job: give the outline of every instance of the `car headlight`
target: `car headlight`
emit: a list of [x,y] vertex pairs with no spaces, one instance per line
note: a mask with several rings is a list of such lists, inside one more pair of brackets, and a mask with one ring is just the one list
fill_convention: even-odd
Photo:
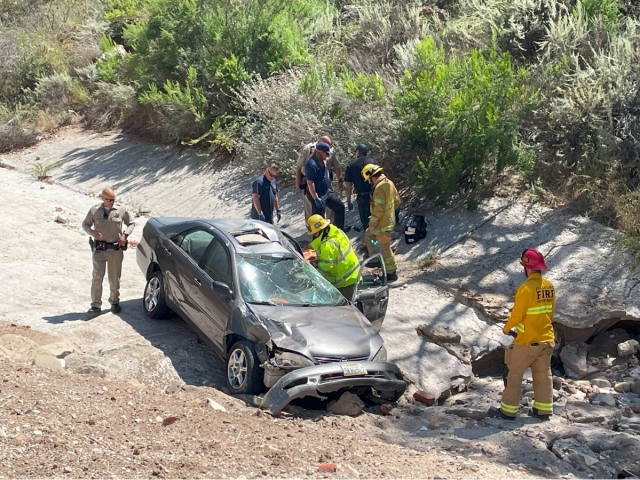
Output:
[[302,355],[290,352],[276,352],[274,356],[274,360],[279,367],[286,368],[294,369],[307,367],[315,365],[312,361]]
[[381,345],[381,347],[373,358],[372,361],[381,362],[386,362],[387,360],[387,352],[385,347]]

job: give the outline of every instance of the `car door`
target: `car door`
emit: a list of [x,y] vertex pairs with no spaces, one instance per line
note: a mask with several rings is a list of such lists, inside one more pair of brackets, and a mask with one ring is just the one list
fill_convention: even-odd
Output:
[[364,260],[360,265],[360,275],[352,301],[356,306],[370,322],[376,331],[380,331],[386,314],[389,298],[389,288],[386,278],[386,270],[383,260],[382,255],[379,253]]
[[220,352],[224,354],[224,335],[234,302],[232,263],[230,252],[223,240],[215,237],[201,262],[201,267],[203,275],[202,281],[197,286],[197,293],[195,298],[199,308],[204,313],[201,329],[207,338]]
[[204,277],[199,265],[214,238],[213,234],[204,228],[199,227],[181,234],[174,239],[177,245],[176,254],[171,253],[173,260],[172,267],[174,271],[167,275],[173,304],[188,318],[184,318],[193,323],[198,329],[202,330],[202,326],[205,322],[205,315],[198,303],[197,298],[200,288],[198,283],[202,284]]

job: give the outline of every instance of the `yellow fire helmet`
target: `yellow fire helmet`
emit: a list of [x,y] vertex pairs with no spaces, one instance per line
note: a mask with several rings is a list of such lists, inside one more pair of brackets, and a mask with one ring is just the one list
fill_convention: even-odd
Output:
[[366,164],[363,169],[361,173],[365,181],[369,181],[370,177],[378,173],[382,172],[383,168],[379,166],[374,164]]
[[317,233],[327,227],[331,222],[327,219],[318,214],[313,214],[315,215],[311,215],[307,221],[308,233],[309,235],[313,235]]

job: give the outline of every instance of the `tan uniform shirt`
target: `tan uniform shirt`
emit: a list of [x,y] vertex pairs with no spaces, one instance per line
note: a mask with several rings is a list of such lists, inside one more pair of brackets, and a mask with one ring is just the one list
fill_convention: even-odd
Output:
[[[82,224],[83,230],[89,235],[92,228],[102,234],[102,237],[97,239],[109,243],[113,243],[118,242],[120,233],[124,233],[127,236],[131,234],[135,226],[128,211],[122,206],[116,205],[109,210],[104,208],[102,203],[91,208]],[[122,230],[123,223],[127,226],[126,230]]]
[[[301,150],[296,166],[301,169],[303,177],[305,174],[305,167],[307,162],[314,152],[316,146],[316,142],[308,144]],[[336,167],[340,168],[335,153],[326,159],[326,164],[327,168],[331,173]]]

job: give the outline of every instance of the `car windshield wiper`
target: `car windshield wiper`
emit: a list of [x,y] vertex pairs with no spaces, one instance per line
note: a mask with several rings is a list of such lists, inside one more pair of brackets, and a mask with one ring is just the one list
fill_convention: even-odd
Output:
[[258,305],[266,305],[277,306],[277,304],[273,302],[269,301],[250,301],[246,303]]

